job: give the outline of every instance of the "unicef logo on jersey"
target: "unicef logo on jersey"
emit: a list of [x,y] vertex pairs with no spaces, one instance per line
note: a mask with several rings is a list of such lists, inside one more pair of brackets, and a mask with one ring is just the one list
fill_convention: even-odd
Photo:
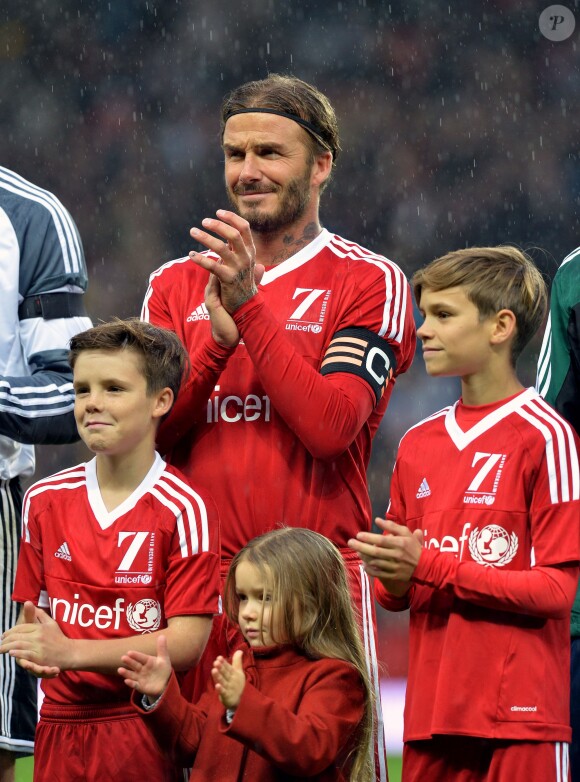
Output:
[[480,495],[470,494],[466,494],[464,497],[463,502],[467,504],[478,505],[484,504],[490,506],[494,504],[495,500],[495,496],[487,494]]
[[145,598],[134,603],[130,603],[126,610],[126,614],[127,620],[131,628],[137,632],[146,633],[153,632],[159,628],[161,620],[161,607],[159,602],[152,599]]
[[286,330],[307,332],[311,333],[318,334],[322,331],[322,326],[316,323],[308,323],[288,322],[286,325]]
[[469,548],[472,558],[481,565],[488,566],[504,566],[514,558],[518,547],[518,538],[514,532],[510,536],[506,530],[496,524],[491,524],[482,529],[474,528],[469,537]]

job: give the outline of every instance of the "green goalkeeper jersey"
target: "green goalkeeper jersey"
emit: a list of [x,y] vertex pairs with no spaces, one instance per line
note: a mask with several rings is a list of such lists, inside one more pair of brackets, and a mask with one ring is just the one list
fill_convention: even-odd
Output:
[[[566,257],[557,272],[552,285],[550,311],[538,364],[537,391],[563,416],[572,424],[576,431],[580,435],[580,246]],[[571,635],[580,637],[580,587],[572,611]]]

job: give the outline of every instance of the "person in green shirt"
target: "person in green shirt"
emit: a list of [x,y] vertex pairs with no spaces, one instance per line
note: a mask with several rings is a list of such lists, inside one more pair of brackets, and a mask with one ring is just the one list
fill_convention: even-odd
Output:
[[[561,415],[565,417],[580,435],[580,246],[564,259],[556,274],[552,285],[550,311],[538,362],[537,381],[537,390]],[[571,622],[571,706],[570,717],[572,729],[572,741],[570,749],[571,782],[580,782],[580,586],[572,609]]]

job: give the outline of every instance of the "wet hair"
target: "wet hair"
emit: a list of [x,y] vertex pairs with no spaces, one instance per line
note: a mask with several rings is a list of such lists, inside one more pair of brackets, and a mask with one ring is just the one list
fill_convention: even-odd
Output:
[[333,167],[341,150],[339,136],[338,124],[335,112],[328,98],[312,85],[294,76],[275,74],[270,74],[266,79],[248,82],[236,88],[224,98],[221,111],[221,134],[222,140],[227,119],[234,113],[251,108],[272,110],[278,113],[302,120],[313,129],[301,125],[307,135],[310,164],[319,155],[330,150],[333,158]]
[[356,748],[348,760],[351,769],[349,778],[354,782],[365,782],[371,779],[373,770],[371,752],[373,729],[374,697],[372,693],[356,610],[349,590],[347,573],[340,551],[325,537],[309,529],[284,527],[267,533],[252,540],[234,556],[227,575],[224,592],[225,611],[232,622],[238,624],[239,599],[235,588],[235,573],[239,562],[247,562],[256,567],[270,589],[274,616],[270,632],[275,643],[291,643],[312,659],[331,658],[344,660],[352,664],[360,675],[365,691],[365,713],[360,725]]
[[546,314],[548,303],[547,287],[541,273],[532,260],[526,253],[513,246],[503,245],[494,247],[474,247],[454,251],[436,259],[413,275],[411,282],[418,305],[424,288],[437,291],[455,287],[463,287],[468,298],[479,310],[480,318],[484,320],[504,309],[512,311],[516,319],[516,334],[512,344],[511,358],[514,365],[521,352],[540,327]]
[[142,372],[146,380],[148,395],[154,394],[166,387],[171,388],[176,399],[184,375],[189,367],[189,358],[187,352],[177,336],[170,330],[152,325],[135,318],[125,320],[117,319],[96,326],[74,336],[70,341],[68,360],[73,370],[80,353],[87,351],[101,351],[114,352],[129,349],[140,355]]

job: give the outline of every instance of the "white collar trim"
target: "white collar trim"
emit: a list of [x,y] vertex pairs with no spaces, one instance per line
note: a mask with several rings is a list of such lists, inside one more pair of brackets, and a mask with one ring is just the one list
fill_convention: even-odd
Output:
[[485,432],[489,430],[499,422],[524,405],[537,395],[533,388],[528,388],[511,400],[493,411],[479,421],[470,429],[465,432],[458,425],[456,419],[456,411],[459,401],[449,408],[445,417],[445,425],[447,432],[460,452]]
[[274,267],[265,272],[260,284],[265,285],[294,270],[305,264],[318,254],[323,247],[329,242],[331,234],[328,230],[323,228],[321,232],[317,237],[295,254]]
[[105,507],[98,482],[96,470],[96,457],[89,461],[85,466],[87,491],[89,503],[99,526],[104,530],[108,528],[119,518],[134,508],[140,499],[152,489],[167,465],[157,452],[153,464],[141,483],[122,503],[110,512]]

